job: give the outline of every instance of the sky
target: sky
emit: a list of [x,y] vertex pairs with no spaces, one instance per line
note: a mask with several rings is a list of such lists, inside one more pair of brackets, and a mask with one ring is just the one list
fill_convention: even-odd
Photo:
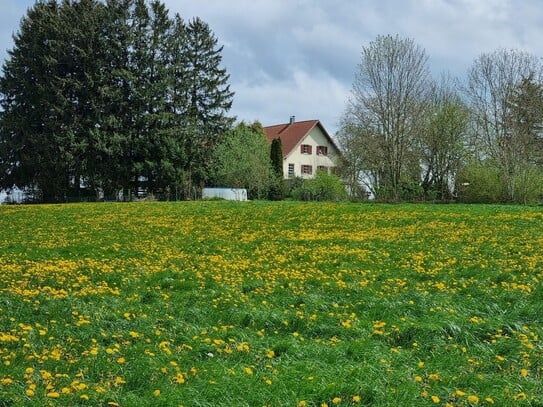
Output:
[[[162,0],[172,14],[179,13],[185,21],[198,17],[207,22],[222,46],[223,65],[229,74],[231,88],[235,93],[231,114],[247,122],[260,121],[264,126],[285,123],[293,116],[298,120],[319,119],[331,135],[336,132],[350,94],[357,66],[361,60],[362,49],[378,36],[390,34],[413,39],[427,54],[432,75],[437,79],[445,72],[462,80],[475,59],[481,54],[504,48],[527,51],[539,57],[543,55],[543,0],[197,0]],[[5,61],[7,50],[13,47],[12,34],[18,31],[21,19],[34,0],[0,0],[0,60]]]

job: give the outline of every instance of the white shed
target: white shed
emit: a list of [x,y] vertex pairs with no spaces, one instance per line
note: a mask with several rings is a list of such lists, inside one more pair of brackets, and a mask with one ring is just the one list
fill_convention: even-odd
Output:
[[242,188],[204,188],[202,192],[202,199],[211,199],[216,198],[228,200],[243,201],[247,201],[247,190]]

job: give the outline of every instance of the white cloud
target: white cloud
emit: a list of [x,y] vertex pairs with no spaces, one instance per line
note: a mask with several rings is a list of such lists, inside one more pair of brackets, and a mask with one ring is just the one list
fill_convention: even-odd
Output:
[[240,118],[249,121],[260,120],[264,126],[288,122],[290,116],[294,115],[299,120],[305,120],[316,119],[320,120],[330,133],[334,133],[337,128],[339,117],[337,117],[338,106],[343,106],[348,96],[350,89],[336,79],[323,72],[318,72],[311,74],[301,70],[294,70],[289,78],[283,81],[278,81],[271,77],[261,77],[261,81],[256,84],[244,82],[232,85],[236,95],[234,106],[234,111]]

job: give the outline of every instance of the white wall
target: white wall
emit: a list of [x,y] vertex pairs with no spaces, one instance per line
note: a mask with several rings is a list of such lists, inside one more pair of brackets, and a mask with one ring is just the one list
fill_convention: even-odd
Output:
[[[330,143],[328,138],[324,135],[319,126],[315,126],[309,133],[293,150],[283,161],[283,170],[285,178],[289,178],[288,167],[289,164],[294,164],[294,177],[313,178],[317,170],[318,166],[325,166],[329,168],[329,172],[332,167],[337,166],[337,159],[339,153],[332,143]],[[301,154],[301,144],[306,144],[312,146],[311,154]],[[326,156],[317,154],[317,146],[326,146],[328,149],[328,153]],[[302,165],[312,165],[312,175],[302,174]]]
[[247,201],[247,190],[240,188],[204,188],[202,192],[202,198],[204,199],[219,198],[227,200]]

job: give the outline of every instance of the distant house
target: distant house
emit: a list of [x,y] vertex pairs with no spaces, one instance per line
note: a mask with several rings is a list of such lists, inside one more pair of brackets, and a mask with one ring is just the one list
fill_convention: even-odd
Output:
[[295,117],[291,117],[289,123],[264,127],[264,131],[268,140],[271,142],[276,138],[280,138],[282,143],[283,153],[283,170],[285,179],[297,177],[308,178],[312,178],[318,170],[325,171],[331,174],[337,166],[340,154],[339,150],[332,139],[319,120],[295,121]]

